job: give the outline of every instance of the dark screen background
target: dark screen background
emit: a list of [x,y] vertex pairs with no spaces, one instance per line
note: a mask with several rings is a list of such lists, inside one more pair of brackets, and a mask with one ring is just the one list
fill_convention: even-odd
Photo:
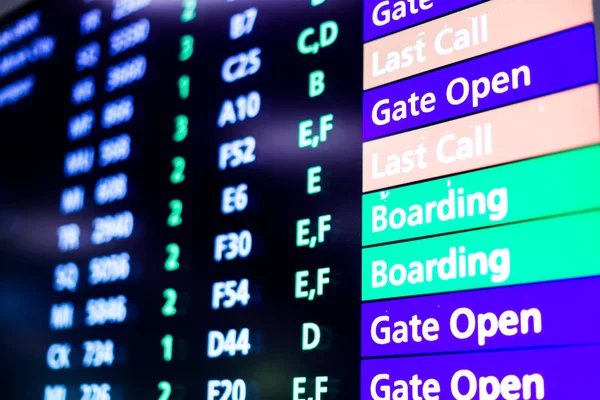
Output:
[[[0,301],[2,305],[2,368],[11,396],[16,399],[42,399],[45,385],[67,385],[69,399],[80,399],[79,384],[110,382],[112,399],[159,398],[158,381],[172,382],[174,399],[205,398],[208,379],[244,379],[248,386],[248,399],[291,399],[293,377],[307,377],[305,398],[314,397],[314,377],[329,376],[327,399],[358,398],[359,383],[361,132],[361,5],[359,1],[330,0],[315,8],[306,0],[275,2],[264,0],[211,1],[198,3],[198,18],[186,24],[180,23],[181,3],[154,1],[151,6],[119,21],[109,21],[113,2],[47,1],[35,3],[3,20],[3,26],[35,9],[42,9],[42,30],[0,54],[7,53],[41,34],[53,34],[57,40],[53,57],[0,79],[0,87],[34,72],[37,80],[32,95],[0,110]],[[126,132],[132,137],[132,154],[127,161],[69,178],[62,175],[65,153]],[[92,287],[87,283],[89,258],[125,251],[131,254],[131,274],[127,280]],[[93,218],[129,210],[136,216],[132,238],[97,246],[90,244]],[[250,328],[252,348],[248,356],[206,358],[208,331],[246,328]],[[84,324],[86,300],[126,294],[129,313],[124,323],[90,327]],[[254,90],[261,92],[262,104],[258,117],[219,129],[216,124],[223,101]],[[149,41],[113,58],[106,53],[109,33],[144,16],[152,22]],[[143,80],[110,93],[103,90],[107,68],[138,54],[145,54],[149,65]],[[253,249],[249,258],[217,263],[213,258],[215,235],[247,229],[253,234]],[[217,281],[249,278],[251,299],[247,307],[211,309],[212,284]],[[218,169],[219,144],[252,135],[257,140],[256,162],[223,172]],[[297,37],[304,29],[329,20],[338,22],[340,33],[334,45],[304,56],[297,51]],[[233,83],[222,82],[220,70],[225,58],[260,46],[262,65],[258,73]],[[125,200],[102,206],[94,205],[93,192],[97,179],[120,172],[128,174],[129,190]],[[317,269],[331,267],[331,282],[324,295],[311,302],[294,297],[295,272],[309,269],[313,288]],[[314,232],[318,216],[332,214],[332,230],[315,249],[296,247],[296,221],[309,217]],[[98,124],[104,104],[126,95],[135,97],[135,116],[129,123],[107,130]],[[298,148],[298,123],[312,118],[317,128],[320,115],[334,113],[334,128],[317,148]],[[108,367],[82,368],[83,341],[112,339],[116,344],[114,365]],[[220,211],[222,188],[247,183],[250,205],[244,212],[224,216]],[[229,40],[229,17],[254,5],[260,11],[253,33],[234,41]],[[71,260],[79,266],[80,276],[76,293],[52,290],[54,266]],[[72,143],[67,139],[68,118],[92,107],[98,119],[90,136]],[[61,190],[81,183],[87,189],[84,210],[66,217],[59,212]],[[51,305],[71,301],[76,309],[73,329],[52,331],[48,325]],[[82,73],[75,70],[75,50],[96,39],[103,46],[99,65]],[[66,223],[78,223],[82,231],[80,249],[70,253],[58,252],[56,229]],[[91,74],[96,78],[96,94],[90,105],[72,106],[70,98],[73,83]],[[46,352],[52,343],[71,344],[70,368],[52,372],[46,364]],[[103,29],[83,38],[78,31],[80,14],[96,7],[103,9]],[[324,344],[314,351],[301,351],[301,327],[307,321],[320,325]],[[190,117],[189,137],[182,143],[172,142],[174,116],[183,113]],[[320,164],[323,169],[321,194],[307,195],[306,169]],[[308,75],[318,69],[326,73],[326,91],[316,98],[308,97]],[[168,202],[178,198],[184,203],[183,224],[175,229],[167,227]],[[183,64],[177,60],[180,36],[192,33],[196,44],[193,58]],[[180,270],[165,272],[166,245],[174,241],[181,246]],[[165,318],[161,313],[166,287],[178,290],[177,316]],[[186,157],[185,182],[173,186],[169,181],[172,157]],[[160,340],[167,333],[175,337],[174,358],[169,364],[163,361]],[[177,80],[183,72],[191,77],[191,95],[186,101],[178,98]]]

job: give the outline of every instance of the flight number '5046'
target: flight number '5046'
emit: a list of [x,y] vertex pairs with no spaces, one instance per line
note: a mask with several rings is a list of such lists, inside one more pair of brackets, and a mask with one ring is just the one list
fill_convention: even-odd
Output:
[[230,261],[235,259],[238,257],[245,258],[250,254],[252,247],[252,234],[247,230],[243,230],[239,234],[234,232],[217,235],[215,239],[214,258],[217,263],[224,259]]
[[245,307],[248,303],[250,298],[249,291],[249,279],[243,279],[239,281],[233,280],[222,282],[217,282],[213,284],[212,295],[212,308],[217,311],[221,306],[224,308],[232,308],[238,303]]
[[93,299],[87,300],[86,307],[87,315],[85,321],[87,326],[103,325],[106,323],[120,323],[124,322],[127,316],[127,300],[125,296],[121,295],[114,297]]
[[244,356],[248,355],[251,346],[249,342],[249,328],[242,328],[239,332],[235,329],[231,329],[225,334],[219,331],[210,331],[208,335],[208,347],[207,356],[210,358],[216,358],[220,356],[224,353],[227,353],[233,357],[239,352]]
[[256,156],[253,154],[256,147],[256,141],[254,137],[248,136],[248,137],[221,144],[219,151],[219,170],[225,170],[228,168],[235,168],[241,165],[250,164],[256,160]]

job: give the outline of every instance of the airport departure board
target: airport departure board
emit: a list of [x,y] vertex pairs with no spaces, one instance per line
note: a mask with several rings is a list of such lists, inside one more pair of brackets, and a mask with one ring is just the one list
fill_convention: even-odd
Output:
[[40,0],[0,20],[0,270],[2,399],[10,400],[595,400],[600,369],[600,118],[595,0]]

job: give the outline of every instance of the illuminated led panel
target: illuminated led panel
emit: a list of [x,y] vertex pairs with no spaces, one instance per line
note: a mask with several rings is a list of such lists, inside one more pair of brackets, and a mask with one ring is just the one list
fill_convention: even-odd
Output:
[[428,394],[425,398],[454,399],[498,399],[502,389],[517,399],[539,399],[550,400],[585,399],[596,390],[596,381],[597,369],[589,362],[600,357],[600,346],[578,347],[483,353],[371,360],[363,360],[361,364],[361,400],[372,400],[401,399],[404,393],[413,392]]
[[387,301],[366,303],[362,304],[362,357],[371,357],[448,352],[590,344],[595,344],[598,340],[597,332],[600,328],[600,311],[596,305],[600,291],[600,277],[586,279],[580,279],[531,285],[524,285],[488,290],[481,290]]
[[579,88],[466,117],[421,129],[368,142],[363,144],[363,191],[366,192],[457,173],[587,146],[599,143],[600,137],[599,93],[597,83]]
[[588,0],[494,0],[398,33],[364,44],[364,89],[368,89],[497,50],[515,45],[581,25],[592,22],[593,16],[592,2]]
[[600,247],[596,245],[595,233],[600,225],[600,211],[585,213],[485,229],[390,245],[362,249],[362,300],[369,300],[420,295],[575,278],[600,275],[600,264],[589,261],[600,259]]
[[370,140],[472,114],[596,82],[597,76],[594,29],[591,24],[580,27],[447,67],[443,69],[368,91],[363,94],[363,140]]
[[594,181],[600,166],[600,145],[584,148],[505,165],[389,190],[363,195],[362,241],[364,246],[421,237],[558,215],[573,212],[590,210],[600,207],[600,186],[589,183]]

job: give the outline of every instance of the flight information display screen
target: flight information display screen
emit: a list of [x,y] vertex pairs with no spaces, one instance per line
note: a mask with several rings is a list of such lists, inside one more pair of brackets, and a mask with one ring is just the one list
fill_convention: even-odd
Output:
[[598,244],[600,224],[600,109],[594,0],[45,0],[32,3],[0,20],[0,282],[3,395],[8,399],[79,400],[349,400],[439,400],[594,399],[600,352],[600,248]]

